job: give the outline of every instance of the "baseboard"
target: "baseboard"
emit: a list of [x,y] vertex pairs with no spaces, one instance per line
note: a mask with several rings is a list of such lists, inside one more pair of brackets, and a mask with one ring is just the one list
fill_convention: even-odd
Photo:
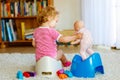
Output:
[[101,45],[93,45],[97,48],[104,49],[110,49],[112,48],[107,46]]

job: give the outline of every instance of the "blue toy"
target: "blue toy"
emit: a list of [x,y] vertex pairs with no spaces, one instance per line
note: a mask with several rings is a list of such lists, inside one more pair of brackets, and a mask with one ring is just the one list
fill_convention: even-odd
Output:
[[23,80],[23,75],[22,71],[18,71],[17,74],[16,78],[17,77],[19,79]]
[[82,56],[76,55],[75,55],[72,61],[71,70],[71,71],[73,75],[73,76],[78,77],[91,78],[95,77],[95,73],[98,72],[102,72],[100,73],[104,74],[104,70],[101,59],[99,53],[95,53],[93,54],[87,58],[87,59],[83,61],[81,57]]
[[71,72],[67,70],[65,70],[64,73],[65,74],[70,78],[74,77],[73,76]]

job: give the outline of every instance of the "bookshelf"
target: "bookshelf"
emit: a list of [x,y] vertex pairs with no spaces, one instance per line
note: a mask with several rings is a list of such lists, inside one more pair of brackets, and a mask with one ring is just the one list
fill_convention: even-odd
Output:
[[0,42],[1,48],[5,48],[7,46],[12,45],[10,44],[19,46],[19,45],[23,44],[23,46],[26,44],[32,45],[31,42],[32,42],[31,37],[30,35],[30,38],[26,38],[25,33],[28,30],[34,30],[37,26],[36,18],[38,11],[42,9],[43,7],[50,6],[55,6],[52,4],[54,4],[53,0],[0,0],[0,31],[1,29],[0,36]]
[[[1,11],[0,13],[0,32],[1,30]],[[0,44],[2,42],[1,35],[1,31],[0,34]],[[1,10],[1,6],[0,7],[0,12]],[[1,5],[1,1],[0,4]]]

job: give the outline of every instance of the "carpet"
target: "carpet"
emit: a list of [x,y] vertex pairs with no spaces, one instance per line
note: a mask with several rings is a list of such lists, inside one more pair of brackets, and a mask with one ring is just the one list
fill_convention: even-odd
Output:
[[[8,53],[4,53],[6,54],[0,54],[0,80],[17,80],[16,75],[17,71],[20,70],[24,72],[25,71],[34,71],[35,69],[35,55],[33,54],[14,53],[10,54]],[[78,77],[68,78],[64,80],[120,80],[120,54],[112,53],[100,53],[101,59],[102,57],[102,61],[104,68],[105,74],[96,74],[95,78],[76,78]],[[24,78],[24,80],[58,80],[60,79],[56,77],[54,78],[49,78],[41,77],[35,76],[37,77]],[[75,54],[65,54],[69,60],[73,60],[72,59]]]

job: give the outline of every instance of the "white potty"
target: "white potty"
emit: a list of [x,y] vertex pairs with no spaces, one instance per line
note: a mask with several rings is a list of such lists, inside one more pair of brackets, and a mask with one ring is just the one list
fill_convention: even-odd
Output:
[[57,76],[56,73],[58,70],[62,69],[62,66],[61,61],[58,61],[50,57],[46,56],[42,58],[36,63],[36,72],[38,76],[47,77],[56,77]]

